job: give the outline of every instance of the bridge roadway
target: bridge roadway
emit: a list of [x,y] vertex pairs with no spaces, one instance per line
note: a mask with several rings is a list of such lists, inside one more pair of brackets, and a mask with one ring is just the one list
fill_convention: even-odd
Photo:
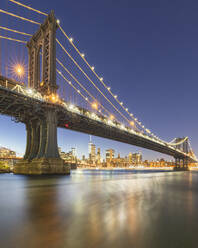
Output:
[[70,129],[76,131],[94,135],[137,146],[145,148],[165,154],[181,159],[185,159],[187,158],[189,162],[196,162],[193,158],[174,148],[169,146],[164,143],[160,143],[152,139],[147,138],[147,136],[133,132],[129,132],[127,129],[123,130],[115,126],[112,126],[104,122],[99,121],[89,117],[86,115],[88,111],[81,108],[77,108],[81,110],[76,112],[70,110],[61,104],[60,103],[56,104],[42,99],[37,99],[22,93],[19,91],[13,90],[13,87],[18,84],[14,81],[1,76],[0,77],[0,114],[6,115],[14,117],[16,121],[21,122],[26,122],[26,120],[32,120],[40,118],[44,115],[46,110],[49,109],[57,113],[57,126],[61,128]]

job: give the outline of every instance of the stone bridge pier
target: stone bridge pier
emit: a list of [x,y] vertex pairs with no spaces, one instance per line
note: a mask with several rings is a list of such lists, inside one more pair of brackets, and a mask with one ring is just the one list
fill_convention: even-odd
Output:
[[57,139],[57,116],[56,112],[52,109],[46,109],[46,110],[43,116],[39,116],[39,118],[31,119],[25,121],[27,137],[26,148],[25,154],[23,159],[15,165],[14,170],[14,174],[70,174],[70,169],[64,162],[60,157],[58,150]]
[[175,158],[175,165],[174,170],[177,171],[187,171],[189,170],[188,165],[188,158]]

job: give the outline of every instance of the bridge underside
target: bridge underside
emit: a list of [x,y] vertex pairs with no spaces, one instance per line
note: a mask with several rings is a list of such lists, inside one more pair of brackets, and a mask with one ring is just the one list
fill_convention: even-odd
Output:
[[[14,117],[17,122],[22,122],[26,125],[27,135],[27,145],[24,160],[20,162],[16,168],[15,172],[27,174],[29,169],[29,174],[38,172],[38,174],[61,173],[67,173],[68,169],[63,166],[63,162],[59,157],[57,145],[57,127],[68,129],[98,136],[149,149],[172,156],[177,159],[184,160],[188,162],[195,162],[188,159],[183,153],[164,145],[148,139],[146,137],[137,135],[106,124],[87,117],[83,115],[68,111],[67,109],[62,106],[34,99],[13,91],[4,88],[0,86],[0,113]],[[59,167],[59,169],[55,169],[55,167]],[[35,172],[34,168],[37,168]]]

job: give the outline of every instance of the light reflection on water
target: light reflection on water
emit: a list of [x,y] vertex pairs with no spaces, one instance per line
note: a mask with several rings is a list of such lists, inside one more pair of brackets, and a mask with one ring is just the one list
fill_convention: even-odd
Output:
[[5,174],[0,174],[0,247],[50,247],[86,248],[93,247],[136,247],[158,247],[197,247],[198,213],[198,172],[167,172],[143,171],[136,173],[117,171],[81,171],[77,170],[72,172],[71,176],[55,176],[33,177]]

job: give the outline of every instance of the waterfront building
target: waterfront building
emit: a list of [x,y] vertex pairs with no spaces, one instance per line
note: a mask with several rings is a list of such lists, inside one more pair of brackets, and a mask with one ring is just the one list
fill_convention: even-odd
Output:
[[0,147],[0,158],[16,158],[16,152],[11,150],[11,149],[6,148],[4,147]]
[[130,152],[128,156],[128,159],[129,165],[132,165],[132,153]]
[[133,153],[132,156],[132,164],[135,165],[140,165],[142,162],[142,154],[140,153]]
[[97,150],[96,162],[98,166],[99,165],[101,164],[101,152],[99,147]]
[[75,159],[77,157],[77,153],[76,148],[71,148],[72,155]]
[[113,149],[109,149],[107,150],[106,151],[106,166],[109,167],[113,166],[113,161],[114,163],[113,158],[114,160],[115,151]]

